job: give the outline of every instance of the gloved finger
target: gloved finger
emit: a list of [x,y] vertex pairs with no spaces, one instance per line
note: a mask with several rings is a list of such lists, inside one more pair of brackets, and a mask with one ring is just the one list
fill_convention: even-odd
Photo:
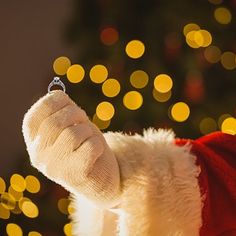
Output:
[[58,154],[62,153],[64,154],[68,153],[68,154],[72,152],[79,147],[84,142],[90,137],[93,135],[92,129],[91,128],[88,124],[88,122],[84,123],[83,123],[76,125],[71,126],[64,129],[59,136],[55,142],[53,146],[57,150]]
[[29,110],[25,115],[23,121],[23,125],[22,129],[24,137],[26,141],[32,141],[35,137],[38,131],[39,127],[43,120],[45,120],[47,117],[61,109],[65,106],[69,104],[74,104],[74,102],[63,92],[59,90],[56,90],[46,95],[37,101]]

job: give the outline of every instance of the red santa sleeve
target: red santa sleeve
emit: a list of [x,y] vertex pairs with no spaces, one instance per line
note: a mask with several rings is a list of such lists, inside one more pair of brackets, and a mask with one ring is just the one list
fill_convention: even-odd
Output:
[[[192,153],[196,155],[197,159],[197,164],[201,167],[201,172],[198,178],[201,194],[203,197],[202,220],[202,226],[200,232],[201,236],[236,236],[236,136],[225,134],[220,132],[216,132],[193,141],[191,141],[192,145]],[[185,140],[176,140],[177,144],[184,144]]]

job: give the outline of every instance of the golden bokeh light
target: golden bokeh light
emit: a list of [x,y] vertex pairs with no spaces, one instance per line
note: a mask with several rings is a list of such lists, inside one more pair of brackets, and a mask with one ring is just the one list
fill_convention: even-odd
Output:
[[211,117],[207,117],[203,119],[202,119],[199,125],[200,131],[203,135],[213,132],[217,130],[217,125],[216,121],[212,118]]
[[108,79],[103,83],[102,87],[102,91],[105,96],[110,97],[114,97],[118,95],[120,91],[121,87],[119,81],[115,79],[109,78],[111,79]]
[[182,102],[177,102],[179,103],[176,103],[172,106],[171,111],[171,115],[174,120],[178,122],[183,122],[187,120],[190,114],[190,109],[188,105],[186,103]]
[[147,73],[145,71],[141,70],[137,70],[133,72],[130,77],[130,82],[132,86],[138,89],[144,88],[148,83],[149,77]]
[[129,42],[126,46],[125,50],[127,54],[130,58],[136,59],[141,57],[144,53],[145,52],[145,48],[144,43],[139,40],[133,40]]
[[200,30],[200,26],[194,23],[190,23],[186,25],[185,25],[183,30],[183,34],[186,36],[189,32],[194,31]]
[[71,215],[72,214],[75,212],[75,208],[74,208],[72,203],[71,202],[68,206],[68,210],[67,208],[69,214]]
[[221,24],[228,24],[230,23],[232,19],[232,15],[230,11],[228,11],[230,10],[224,7],[220,7],[218,8],[214,11],[214,16],[217,22]]
[[236,119],[233,117],[229,117],[225,119],[222,124],[221,127],[222,132],[234,135],[236,135]]
[[190,47],[195,48],[204,47],[208,47],[212,42],[212,37],[209,31],[205,30],[195,30],[188,32],[186,36],[186,42]]
[[24,214],[25,215],[30,218],[35,218],[37,217],[39,213],[38,208],[33,202],[29,201],[24,201],[22,204],[22,211]]
[[0,194],[4,193],[6,189],[6,185],[4,179],[0,177]]
[[59,199],[59,200],[57,204],[59,211],[64,214],[68,214],[68,207],[70,202],[69,199],[63,198]]
[[58,75],[64,75],[66,74],[68,69],[71,65],[71,62],[69,58],[63,56],[58,58],[54,61],[53,66],[54,72]]
[[13,196],[10,194],[6,192],[4,192],[0,197],[0,202],[2,205],[4,207],[9,210],[11,210],[15,208],[16,202]]
[[26,186],[26,190],[31,193],[38,193],[40,190],[40,183],[38,179],[35,176],[29,175],[25,178]]
[[71,66],[70,66],[67,71],[67,76],[68,80],[72,83],[78,83],[82,81],[84,77],[85,73],[85,72],[84,68],[80,65],[79,64],[75,64]]
[[221,51],[218,47],[214,46],[210,46],[206,48],[204,52],[204,55],[207,61],[211,63],[218,63],[216,62],[220,61],[221,57]]
[[6,227],[6,231],[8,235],[9,236],[23,236],[23,232],[20,226],[14,223],[8,223]]
[[29,201],[27,202],[31,202],[31,200],[30,199],[26,197],[22,197],[19,201],[18,204],[20,209],[22,210],[22,207],[23,203]]
[[72,236],[72,224],[71,223],[67,223],[66,225],[65,223],[63,230],[66,236]]
[[42,236],[42,234],[39,234],[41,233],[34,231],[32,231],[28,233],[28,236]]
[[19,192],[23,192],[24,191],[26,187],[26,183],[24,178],[21,175],[17,174],[13,174],[10,179],[10,183],[13,189]]
[[169,91],[165,93],[162,93],[158,92],[154,87],[153,92],[154,93],[152,93],[155,100],[159,102],[164,102],[168,101],[171,97],[172,93],[170,89]]
[[8,189],[8,192],[14,199],[16,201],[20,200],[23,196],[23,193],[21,192],[19,192],[12,188],[12,187],[11,185]]
[[198,32],[194,30],[189,32],[188,32],[186,36],[186,42],[190,47],[195,48],[199,48],[200,46],[196,43],[195,38],[195,33]]
[[113,115],[114,117],[115,111],[114,106],[109,102],[104,101],[104,102],[99,103],[96,109],[96,114],[98,117],[100,119],[104,121],[108,121],[108,120],[112,119]]
[[130,110],[136,110],[140,108],[142,106],[143,102],[143,98],[141,94],[139,92],[135,91],[129,91],[131,92],[127,92],[123,98],[123,102],[124,106]]
[[166,74],[159,74],[154,80],[154,86],[157,91],[161,93],[166,93],[171,90],[173,86],[173,82],[170,76]]
[[9,219],[10,215],[10,210],[5,208],[1,203],[0,206],[0,219],[5,219],[3,220]]
[[111,122],[111,120],[106,120],[106,121],[99,119],[97,115],[95,113],[92,120],[92,122],[101,130],[108,128]]
[[108,72],[107,68],[103,65],[98,64],[98,65],[93,66],[91,69],[89,74],[90,76],[91,81],[93,81],[95,83],[100,83],[104,82],[107,78],[108,76]]
[[224,68],[228,70],[232,70],[236,68],[236,57],[234,53],[232,52],[226,51],[228,52],[224,52],[221,56],[221,63]]

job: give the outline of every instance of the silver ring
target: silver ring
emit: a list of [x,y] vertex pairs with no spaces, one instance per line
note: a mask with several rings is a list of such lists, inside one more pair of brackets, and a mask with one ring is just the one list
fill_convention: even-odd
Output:
[[52,82],[49,84],[48,88],[48,92],[49,94],[51,92],[51,88],[52,86],[57,85],[61,86],[63,90],[63,92],[66,92],[66,89],[64,84],[60,79],[59,77],[54,77]]

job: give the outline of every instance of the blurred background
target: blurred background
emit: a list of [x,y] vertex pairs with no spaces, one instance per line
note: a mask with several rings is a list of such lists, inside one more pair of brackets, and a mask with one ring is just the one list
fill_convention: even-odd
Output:
[[173,129],[179,138],[196,138],[217,130],[236,135],[236,0],[202,0],[196,1],[182,0],[178,1],[162,0],[104,0],[84,1],[80,0],[42,1],[1,1],[0,16],[0,66],[1,70],[0,103],[2,110],[0,118],[1,131],[0,186],[0,235],[20,236],[22,235],[37,236],[71,235],[71,227],[68,217],[73,211],[68,198],[68,193],[59,186],[46,179],[30,165],[21,131],[22,120],[25,113],[33,103],[47,92],[47,87],[55,75],[59,76],[66,86],[68,95],[79,105],[84,108],[91,119],[102,130],[122,131],[130,134],[141,133],[143,128],[152,127]]

